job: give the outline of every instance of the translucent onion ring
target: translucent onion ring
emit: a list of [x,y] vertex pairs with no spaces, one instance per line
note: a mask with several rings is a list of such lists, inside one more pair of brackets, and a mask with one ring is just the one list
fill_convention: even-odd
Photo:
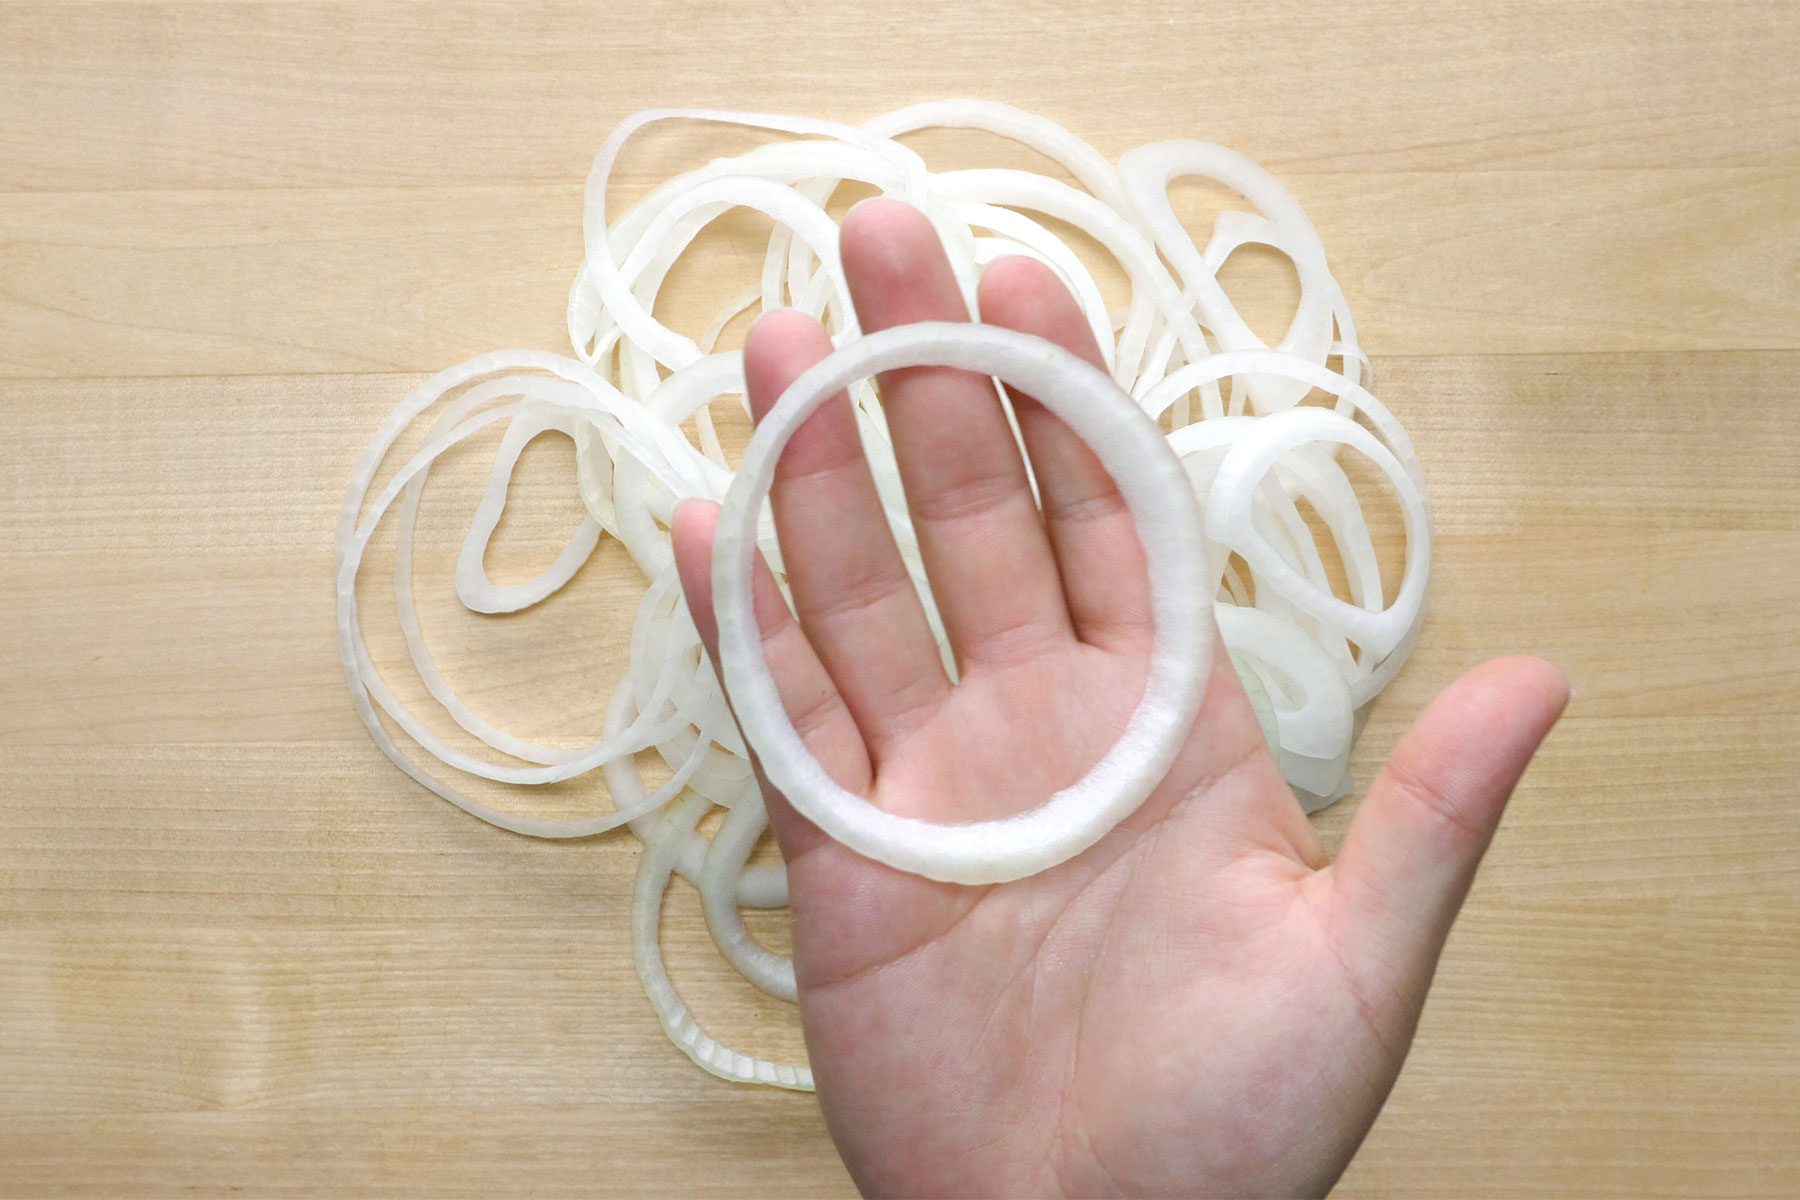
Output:
[[731,1081],[810,1091],[814,1088],[811,1069],[754,1058],[728,1049],[704,1031],[680,998],[667,973],[660,950],[659,926],[663,900],[683,847],[696,832],[696,824],[709,807],[705,798],[690,795],[674,803],[663,830],[649,839],[636,873],[631,914],[634,961],[647,995],[668,1037],[702,1069]]

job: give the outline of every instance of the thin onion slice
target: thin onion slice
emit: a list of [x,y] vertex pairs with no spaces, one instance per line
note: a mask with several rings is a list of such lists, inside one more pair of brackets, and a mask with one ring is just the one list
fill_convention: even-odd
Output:
[[731,1051],[705,1032],[688,1010],[669,978],[661,954],[659,929],[662,906],[680,851],[708,806],[702,797],[689,797],[677,802],[668,816],[666,829],[649,841],[639,863],[633,892],[632,930],[635,965],[648,996],[668,1037],[702,1069],[733,1082],[762,1084],[794,1090],[811,1091],[814,1087],[812,1072],[807,1067],[776,1063]]

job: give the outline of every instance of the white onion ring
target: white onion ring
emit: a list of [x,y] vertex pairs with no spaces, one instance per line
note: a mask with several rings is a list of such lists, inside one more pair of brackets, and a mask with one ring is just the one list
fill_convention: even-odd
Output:
[[489,485],[471,522],[457,562],[455,585],[459,599],[471,611],[490,614],[514,612],[533,606],[562,588],[589,558],[597,546],[601,528],[589,514],[552,565],[524,584],[496,585],[485,571],[485,556],[498,525],[513,474],[524,448],[543,433],[559,432],[573,438],[573,421],[564,414],[550,412],[526,413],[509,424],[490,475]]
[[[770,781],[799,811],[836,839],[876,861],[934,879],[967,884],[1003,882],[1043,870],[1088,848],[1150,795],[1192,729],[1210,665],[1210,623],[1195,602],[1207,579],[1206,556],[1193,496],[1161,433],[1102,372],[1060,347],[1013,331],[960,323],[923,323],[880,331],[839,350],[798,378],[760,422],[723,506],[715,535],[714,588],[721,666],[738,718]],[[1154,631],[1150,671],[1144,694],[1119,741],[1086,776],[1026,814],[950,827],[886,813],[838,785],[806,747],[787,716],[765,659],[752,605],[757,523],[781,450],[804,421],[833,393],[855,380],[893,369],[937,364],[993,376],[1029,394],[1069,425],[1113,476],[1135,521],[1148,561]]]
[[[1214,480],[1207,516],[1207,535],[1242,554],[1259,577],[1308,614],[1340,631],[1378,658],[1387,656],[1403,641],[1422,613],[1430,549],[1424,535],[1427,518],[1423,491],[1401,462],[1366,429],[1338,413],[1318,408],[1295,408],[1263,417],[1231,447]],[[1406,563],[1400,590],[1392,604],[1377,611],[1348,603],[1301,576],[1271,545],[1250,519],[1250,494],[1260,479],[1283,453],[1308,442],[1337,442],[1360,450],[1387,474],[1400,497],[1407,539]]]

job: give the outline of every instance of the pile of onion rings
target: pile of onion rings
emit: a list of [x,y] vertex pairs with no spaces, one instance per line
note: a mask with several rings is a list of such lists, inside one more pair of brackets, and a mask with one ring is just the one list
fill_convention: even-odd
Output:
[[[834,200],[845,189],[891,195],[917,206],[935,225],[971,308],[981,269],[1000,256],[1026,254],[1053,268],[1078,302],[1102,350],[1109,380],[1086,366],[1069,404],[1135,404],[1157,436],[1135,461],[1167,460],[1170,483],[1132,507],[1143,539],[1168,547],[1165,576],[1151,559],[1160,640],[1150,688],[1168,728],[1190,720],[1205,678],[1209,608],[1286,779],[1309,812],[1345,794],[1358,715],[1402,666],[1419,635],[1431,548],[1423,474],[1407,434],[1369,390],[1373,374],[1316,232],[1290,192],[1249,158],[1213,144],[1176,140],[1138,147],[1112,162],[1059,125],[998,103],[947,101],[914,106],[859,125],[709,110],[649,110],[625,120],[601,146],[587,184],[584,257],[568,300],[571,356],[509,350],[480,356],[428,379],[387,418],[358,463],[344,497],[335,548],[340,653],[356,708],[377,746],[419,783],[486,822],[535,838],[579,838],[626,826],[645,843],[632,900],[633,951],[647,992],[669,1037],[707,1071],[735,1081],[810,1089],[810,1071],[730,1051],[704,1032],[681,1001],[662,964],[658,931],[664,895],[677,874],[696,887],[717,948],[747,980],[775,997],[796,999],[793,965],[749,936],[740,910],[787,904],[785,869],[749,859],[768,822],[747,749],[680,594],[669,533],[674,505],[690,496],[725,501],[719,564],[764,556],[782,580],[780,550],[761,499],[779,444],[749,453],[765,470],[759,491],[730,466],[713,416],[720,402],[745,407],[742,354],[714,350],[723,330],[741,315],[792,307],[821,318],[838,348],[822,369],[852,383],[850,393],[879,493],[952,671],[870,374],[896,362],[1021,364],[1035,339],[982,326],[916,326],[865,337],[858,328],[838,255]],[[486,430],[500,432],[500,447],[456,564],[455,592],[470,611],[501,615],[532,607],[566,586],[606,536],[618,540],[647,580],[630,637],[629,666],[612,693],[599,741],[577,750],[535,742],[494,725],[455,693],[434,661],[420,629],[411,558],[422,489],[437,458]],[[966,835],[979,826],[894,829],[843,807],[801,808],[859,851],[909,870],[969,883],[1014,878],[1067,858],[1112,826],[1159,768],[1153,752],[1106,794],[1069,788],[1028,818],[1057,809],[1065,823],[999,841]],[[585,519],[549,568],[524,583],[495,584],[483,564],[523,447],[551,431],[573,438]],[[655,315],[666,279],[714,220],[748,208],[772,222],[759,284],[729,301],[697,340],[673,330]],[[372,537],[384,518],[396,522],[395,607],[411,665],[435,705],[495,758],[456,749],[402,702],[373,663],[363,636],[355,585]],[[666,181],[616,219],[608,219],[608,185],[627,140],[657,122],[713,122],[779,136]],[[1300,297],[1286,333],[1273,348],[1256,337],[1218,280],[1224,261],[1242,246],[1265,246],[1292,262]],[[423,766],[424,757],[465,775],[526,788],[600,772],[610,801],[604,813],[564,821],[516,815],[479,800]],[[933,127],[978,130],[1019,143],[1054,163],[1062,177],[1012,168],[934,171],[899,138]],[[1406,552],[1400,580],[1385,579],[1344,446],[1383,474],[1405,522]],[[1191,237],[1170,200],[1171,183],[1187,176],[1222,184],[1245,203],[1218,216],[1203,247]],[[752,688],[759,659],[729,647],[748,622],[748,582],[720,588],[724,671]],[[750,727],[764,764],[798,802],[811,784],[762,705]],[[1111,307],[1087,262],[1098,246],[1130,286],[1126,302]],[[424,447],[397,464],[396,443],[423,423]],[[648,786],[639,756],[660,758],[668,778]],[[1054,230],[1066,226],[1088,239],[1078,250]],[[725,811],[711,834],[701,824],[713,809]],[[776,407],[795,407],[805,378]]]

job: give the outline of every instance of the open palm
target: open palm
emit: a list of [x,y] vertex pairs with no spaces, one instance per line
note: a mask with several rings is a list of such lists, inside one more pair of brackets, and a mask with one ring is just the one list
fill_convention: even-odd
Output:
[[[938,883],[880,866],[826,837],[774,794],[766,799],[789,868],[799,1000],[820,1101],[837,1146],[865,1192],[918,1194],[1288,1194],[1329,1189],[1367,1130],[1401,1066],[1442,944],[1511,788],[1568,697],[1557,670],[1528,658],[1485,664],[1445,691],[1406,737],[1364,801],[1337,863],[1330,865],[1268,751],[1250,706],[1222,650],[1192,733],[1169,773],[1143,806],[1086,853],[1023,881],[977,888]],[[791,441],[771,493],[798,620],[765,572],[756,603],[771,669],[796,728],[839,782],[897,813],[946,823],[1022,812],[1078,778],[1117,740],[1144,689],[1151,636],[1145,560],[1131,520],[1105,470],[1062,423],[1026,396],[1012,396],[1042,511],[990,381],[948,369],[918,368],[884,375],[879,386],[923,556],[960,671],[953,685],[885,521],[846,398],[834,397]],[[860,205],[842,228],[843,263],[862,328],[969,318],[929,222],[897,201]],[[1100,355],[1077,307],[1046,267],[1010,258],[990,267],[980,290],[981,319],[1048,338],[1097,363]],[[749,398],[758,417],[831,346],[822,327],[798,313],[775,313],[757,323],[745,351]],[[714,506],[683,504],[674,533],[685,592],[709,650],[716,646],[709,577]]]

